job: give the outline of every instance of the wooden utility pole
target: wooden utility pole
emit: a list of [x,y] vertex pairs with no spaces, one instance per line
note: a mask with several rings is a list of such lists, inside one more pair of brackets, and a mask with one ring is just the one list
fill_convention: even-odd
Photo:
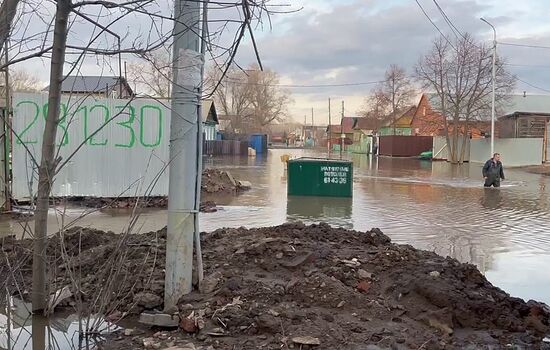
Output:
[[314,147],[315,145],[315,138],[314,123],[314,110],[315,109],[311,108],[311,135],[313,143]]
[[327,142],[328,150],[328,158],[330,158],[331,154],[331,114],[331,100],[329,97],[328,101],[329,113],[328,124],[328,129],[327,127],[328,132],[328,138]]
[[343,126],[344,114],[345,107],[344,106],[344,101],[342,101],[341,121],[341,141],[340,154],[340,158],[341,160],[343,156],[344,142],[345,135]]

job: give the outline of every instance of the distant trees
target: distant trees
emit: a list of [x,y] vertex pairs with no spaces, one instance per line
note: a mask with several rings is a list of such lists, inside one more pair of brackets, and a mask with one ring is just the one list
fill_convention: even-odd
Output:
[[10,70],[10,75],[9,80],[10,84],[10,90],[13,92],[35,92],[41,90],[42,86],[40,81],[36,77],[24,70],[20,69],[15,70]]
[[374,120],[377,125],[382,125],[389,120],[392,120],[395,134],[395,122],[398,116],[411,104],[415,92],[411,81],[406,73],[405,69],[392,63],[386,72],[383,81],[378,84],[373,90],[370,96],[366,99],[364,108],[359,113],[363,116]]

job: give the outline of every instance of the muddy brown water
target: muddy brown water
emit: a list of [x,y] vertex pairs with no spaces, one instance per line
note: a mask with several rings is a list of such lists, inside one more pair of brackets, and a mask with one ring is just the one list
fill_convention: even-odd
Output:
[[[542,301],[550,304],[550,278],[546,268],[550,265],[550,194],[550,177],[528,173],[520,169],[506,169],[507,180],[501,189],[482,189],[481,164],[454,166],[444,162],[434,162],[411,159],[373,158],[363,155],[346,156],[354,162],[354,199],[286,197],[286,173],[280,159],[282,154],[289,154],[293,157],[322,155],[311,150],[270,150],[268,157],[246,158],[207,158],[204,166],[229,170],[237,179],[250,181],[254,186],[251,190],[236,197],[224,196],[215,199],[222,209],[215,213],[201,214],[201,230],[209,231],[222,227],[257,227],[274,225],[297,220],[309,223],[324,221],[334,225],[363,231],[377,226],[395,242],[408,244],[477,265],[491,282],[514,296]],[[65,223],[78,219],[78,225],[93,227],[104,230],[120,231],[127,225],[129,210],[97,211],[82,217],[82,208],[68,208],[65,212]],[[166,223],[166,210],[146,210],[139,219],[135,230],[143,232],[160,229]],[[18,221],[5,218],[0,221],[0,235],[12,234],[23,235],[25,225]],[[53,233],[61,224],[61,213],[52,211],[50,217],[50,229]],[[0,329],[5,326],[0,319]]]

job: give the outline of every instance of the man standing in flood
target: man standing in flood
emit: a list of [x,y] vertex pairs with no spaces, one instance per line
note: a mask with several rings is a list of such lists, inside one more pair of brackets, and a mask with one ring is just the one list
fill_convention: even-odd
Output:
[[503,170],[503,166],[500,160],[500,153],[495,153],[492,158],[487,161],[483,167],[482,172],[485,182],[483,187],[489,187],[493,186],[496,187],[500,187],[500,182],[505,179]]

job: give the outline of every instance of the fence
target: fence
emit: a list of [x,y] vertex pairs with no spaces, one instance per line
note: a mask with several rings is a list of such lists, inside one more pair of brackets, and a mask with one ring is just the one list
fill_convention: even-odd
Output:
[[[446,144],[446,136],[435,136],[433,139],[433,160],[449,160],[449,149]],[[468,163],[470,160],[470,144],[471,140],[468,138],[466,142],[466,148],[463,161]],[[459,147],[458,145],[459,152],[462,148],[462,142],[463,140],[461,136],[459,139]]]
[[217,140],[213,141],[203,141],[203,154],[206,155],[218,156],[219,155],[248,155],[248,142],[243,141],[225,140]]
[[[73,196],[108,197],[165,196],[168,192],[169,141],[170,107],[156,100],[141,99],[129,100],[97,98],[89,96],[66,96],[62,98],[60,121],[57,132],[56,153],[61,159],[61,163],[66,163],[56,176],[51,195],[58,197]],[[37,93],[15,93],[13,97],[12,169],[13,173],[12,195],[15,200],[27,200],[37,189],[38,172],[35,160],[40,160],[43,131],[48,108],[47,94]],[[211,141],[203,145],[206,154],[218,155],[229,154],[247,154],[248,142],[222,141]],[[191,129],[185,132],[198,132]]]
[[433,137],[429,136],[411,136],[392,135],[388,136],[379,136],[379,155],[398,157],[413,157],[418,156],[423,152],[431,150],[433,146]]
[[[542,164],[544,155],[544,138],[511,138],[495,139],[495,140],[495,152],[501,153],[503,162],[506,166],[523,166],[538,165]],[[471,162],[483,163],[491,157],[491,152],[490,139],[476,139],[471,141],[471,145],[470,158]]]
[[368,139],[363,139],[363,140],[355,142],[353,144],[346,147],[348,151],[349,152],[353,153],[366,154],[368,153],[370,148],[370,144]]

